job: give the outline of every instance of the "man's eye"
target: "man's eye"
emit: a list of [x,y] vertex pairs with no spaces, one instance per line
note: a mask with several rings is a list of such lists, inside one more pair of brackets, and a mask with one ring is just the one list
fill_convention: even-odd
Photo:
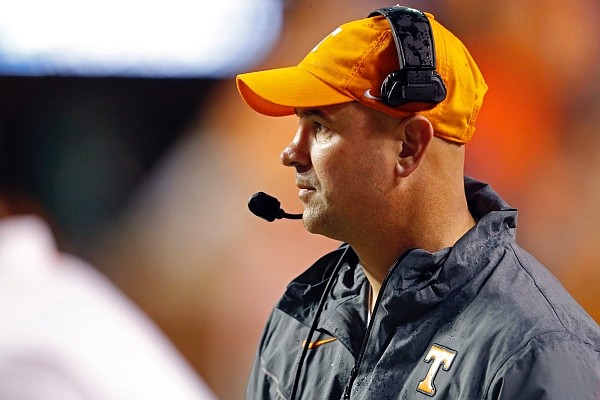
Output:
[[320,123],[315,121],[314,124],[314,131],[318,133],[323,132],[327,130],[327,127],[326,127]]

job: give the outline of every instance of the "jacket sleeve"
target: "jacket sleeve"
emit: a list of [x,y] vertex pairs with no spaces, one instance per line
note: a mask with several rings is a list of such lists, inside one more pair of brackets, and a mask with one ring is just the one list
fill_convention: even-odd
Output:
[[586,343],[578,338],[566,333],[547,333],[532,339],[524,346],[512,354],[499,369],[488,390],[487,400],[561,400],[565,399],[578,400],[600,400],[600,355],[597,349],[598,344]]

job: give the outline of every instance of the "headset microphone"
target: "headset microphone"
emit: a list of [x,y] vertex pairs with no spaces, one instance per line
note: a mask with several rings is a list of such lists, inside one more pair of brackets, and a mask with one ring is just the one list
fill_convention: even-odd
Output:
[[289,214],[280,208],[280,202],[275,198],[263,192],[258,192],[251,196],[248,203],[248,207],[252,213],[259,217],[271,222],[277,219],[285,218],[290,219],[301,219],[303,214]]

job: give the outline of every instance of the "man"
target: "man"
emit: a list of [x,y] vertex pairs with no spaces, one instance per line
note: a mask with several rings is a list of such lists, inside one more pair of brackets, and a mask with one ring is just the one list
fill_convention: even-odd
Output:
[[600,328],[541,264],[515,243],[516,213],[487,185],[464,176],[464,145],[471,139],[487,85],[465,46],[430,15],[399,6],[377,11],[368,18],[343,24],[314,48],[298,66],[238,75],[238,91],[249,106],[267,116],[298,115],[299,125],[293,140],[281,153],[282,164],[295,168],[306,230],[344,242],[338,249],[326,255],[291,283],[270,316],[258,349],[246,396],[252,399],[538,399],[597,399],[600,393]]

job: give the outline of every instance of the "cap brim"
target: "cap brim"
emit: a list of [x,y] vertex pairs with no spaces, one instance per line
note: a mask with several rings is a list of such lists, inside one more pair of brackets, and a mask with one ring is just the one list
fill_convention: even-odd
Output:
[[295,108],[302,108],[317,107],[344,103],[354,101],[354,99],[337,91],[303,68],[298,66],[240,74],[236,77],[236,82],[239,93],[247,104],[256,111],[262,114],[270,116],[283,116],[295,114]]

